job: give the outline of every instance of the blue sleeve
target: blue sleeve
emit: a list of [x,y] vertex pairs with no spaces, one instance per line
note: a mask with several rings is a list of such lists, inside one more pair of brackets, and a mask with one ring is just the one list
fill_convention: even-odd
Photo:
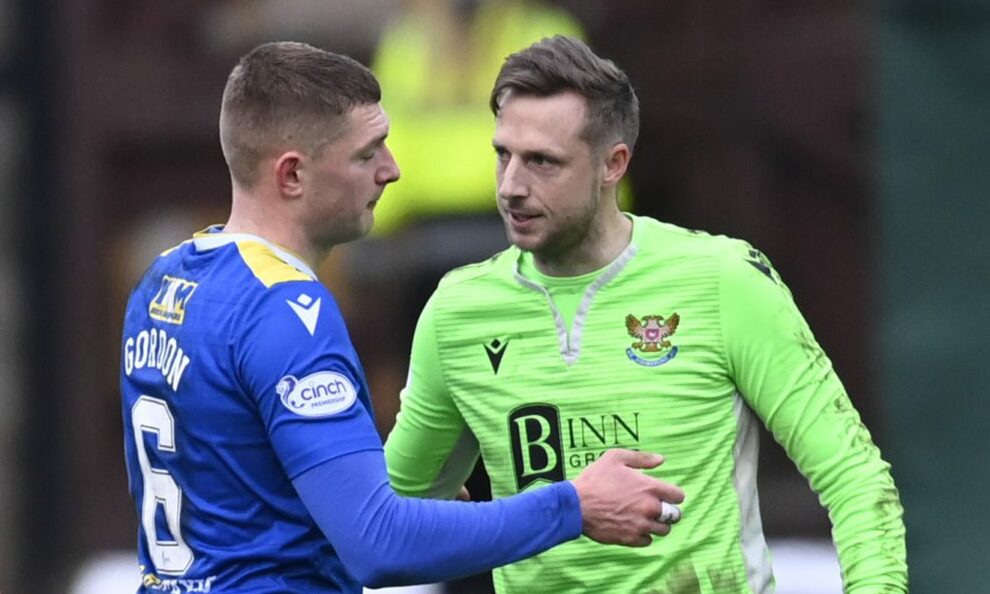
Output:
[[270,287],[240,321],[240,339],[234,345],[239,377],[265,425],[272,445],[288,476],[292,478],[329,459],[357,451],[382,448],[382,443],[375,427],[368,389],[360,363],[339,310],[329,291],[317,281],[284,282]]
[[572,483],[563,482],[492,502],[473,503],[404,498],[395,494],[389,486],[384,457],[379,451],[364,451],[336,458],[313,468],[294,479],[293,484],[315,520],[334,546],[348,571],[365,586],[377,587],[437,582],[475,573],[527,558],[580,535],[582,527],[579,499]]

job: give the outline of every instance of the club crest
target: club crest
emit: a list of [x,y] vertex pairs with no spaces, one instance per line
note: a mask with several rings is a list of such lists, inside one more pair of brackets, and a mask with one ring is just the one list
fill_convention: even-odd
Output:
[[[651,315],[639,318],[631,314],[627,315],[625,323],[628,334],[636,339],[626,350],[628,358],[640,365],[652,367],[662,365],[675,357],[678,351],[678,347],[673,345],[668,338],[674,335],[679,324],[679,317],[676,312],[665,319],[663,316]],[[641,357],[636,351],[645,355]]]

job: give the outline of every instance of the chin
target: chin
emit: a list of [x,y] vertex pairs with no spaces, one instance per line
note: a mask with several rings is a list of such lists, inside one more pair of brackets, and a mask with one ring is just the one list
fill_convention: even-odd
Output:
[[543,243],[536,238],[528,236],[522,236],[510,233],[508,239],[511,244],[522,250],[531,252],[539,250]]
[[347,242],[354,241],[361,239],[365,237],[370,233],[372,226],[370,222],[368,224],[364,225],[357,229],[356,228],[347,240]]
[[361,239],[367,235],[370,230],[370,224],[347,229],[341,229],[332,235],[325,237],[321,243],[327,249],[340,245]]
[[510,244],[521,249],[529,251],[532,249],[532,244],[535,243],[533,237],[521,234],[514,231],[511,225],[507,220],[503,220],[505,234],[507,239]]

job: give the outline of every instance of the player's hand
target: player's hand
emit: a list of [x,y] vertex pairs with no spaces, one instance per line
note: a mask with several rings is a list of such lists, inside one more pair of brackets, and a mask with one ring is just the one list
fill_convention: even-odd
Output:
[[[670,504],[682,503],[685,493],[677,486],[645,475],[638,469],[655,468],[664,461],[659,454],[616,449],[607,451],[596,461],[587,467],[573,482],[579,496],[583,522],[583,534],[600,543],[642,547],[651,544],[653,534],[663,536],[670,532],[671,524],[680,518],[680,510]],[[671,523],[661,522],[661,518]]]
[[470,502],[471,498],[470,493],[466,486],[461,486],[455,498],[456,501]]

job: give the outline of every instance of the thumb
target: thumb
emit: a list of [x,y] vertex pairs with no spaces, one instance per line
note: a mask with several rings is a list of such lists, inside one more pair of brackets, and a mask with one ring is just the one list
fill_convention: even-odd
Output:
[[644,452],[621,449],[611,450],[616,453],[613,456],[626,466],[633,468],[647,469],[654,468],[663,463],[664,459],[662,455],[650,452]]

